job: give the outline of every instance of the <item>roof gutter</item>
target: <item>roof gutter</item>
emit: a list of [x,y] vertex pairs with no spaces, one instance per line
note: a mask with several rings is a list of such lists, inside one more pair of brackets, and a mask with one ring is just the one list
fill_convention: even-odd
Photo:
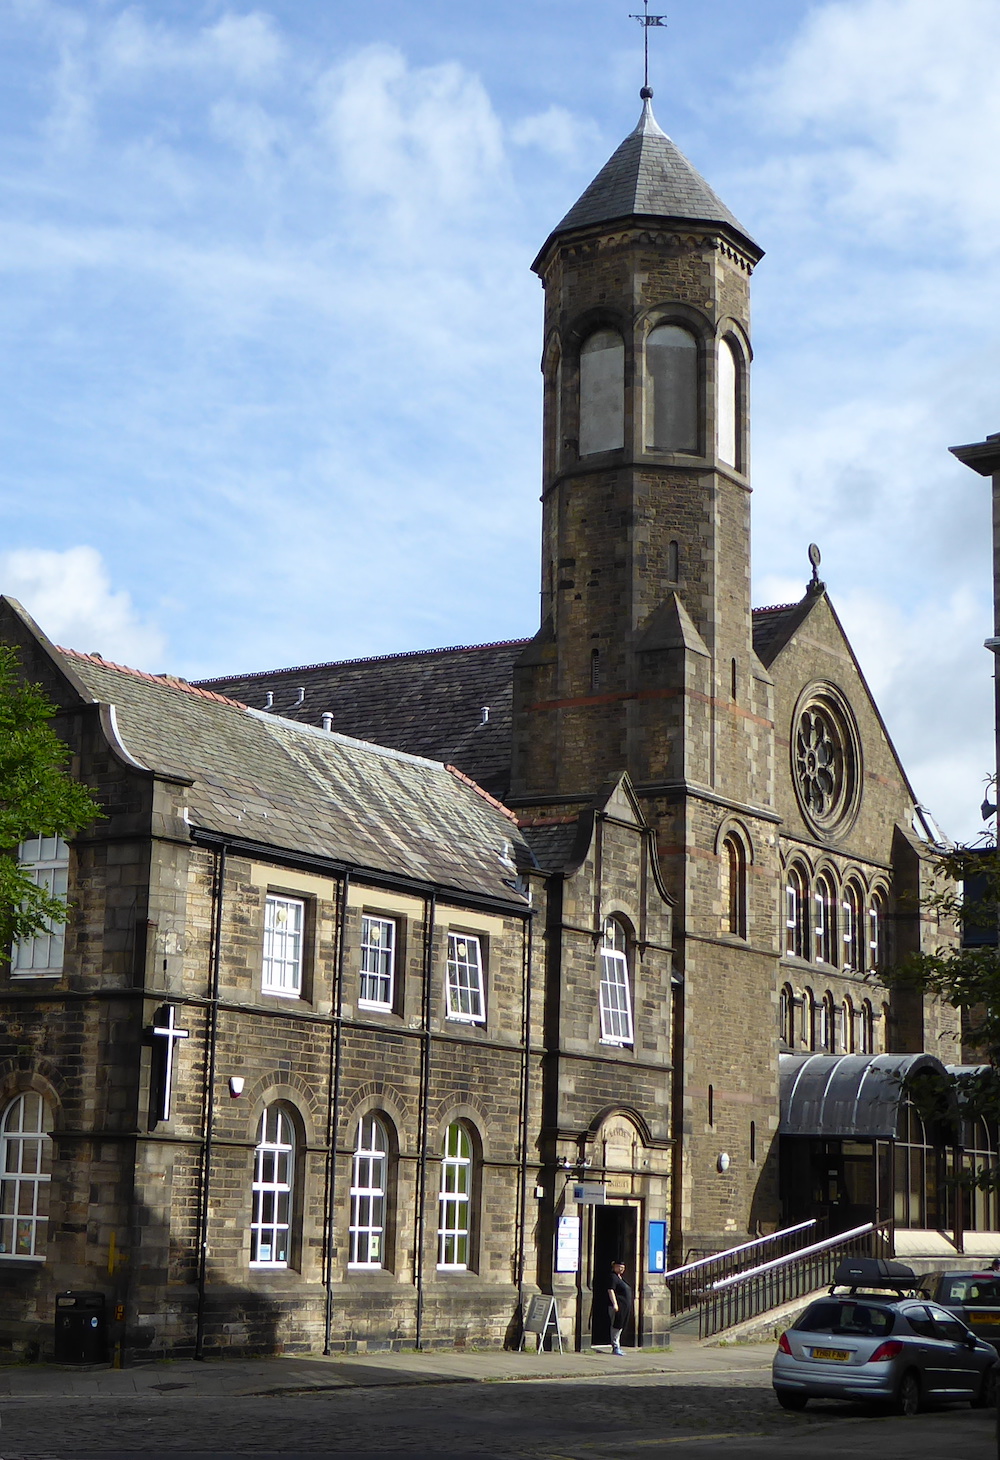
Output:
[[284,849],[200,827],[192,827],[191,838],[195,844],[214,849],[225,847],[232,854],[264,859],[289,867],[332,877],[340,877],[349,872],[352,876],[379,887],[406,892],[422,898],[432,895],[447,900],[458,900],[464,905],[479,910],[530,919],[535,911],[523,900],[513,901],[430,880],[419,879],[366,867],[344,860]]

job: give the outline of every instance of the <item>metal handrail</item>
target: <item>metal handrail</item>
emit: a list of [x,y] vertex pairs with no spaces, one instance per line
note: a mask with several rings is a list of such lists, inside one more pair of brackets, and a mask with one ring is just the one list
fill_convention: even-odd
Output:
[[718,1280],[710,1285],[711,1292],[746,1280],[851,1240],[875,1229],[875,1223],[870,1222],[836,1235],[823,1241],[782,1256],[755,1267]]
[[722,1279],[701,1294],[698,1309],[698,1337],[705,1338],[800,1298],[804,1298],[831,1283],[838,1265],[844,1258],[857,1256],[888,1257],[892,1255],[892,1223],[877,1225],[869,1223],[747,1271]]
[[668,1271],[664,1275],[665,1279],[677,1277],[712,1263],[732,1258],[753,1248],[763,1246],[802,1230],[817,1225],[817,1219],[813,1218],[723,1251],[715,1253]]

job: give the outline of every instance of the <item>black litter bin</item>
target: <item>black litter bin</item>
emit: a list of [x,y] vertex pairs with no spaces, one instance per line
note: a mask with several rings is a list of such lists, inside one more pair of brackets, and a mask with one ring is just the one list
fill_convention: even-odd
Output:
[[99,1292],[78,1291],[61,1293],[56,1296],[56,1310],[54,1344],[54,1358],[57,1363],[76,1364],[95,1364],[107,1361],[107,1324],[105,1295]]

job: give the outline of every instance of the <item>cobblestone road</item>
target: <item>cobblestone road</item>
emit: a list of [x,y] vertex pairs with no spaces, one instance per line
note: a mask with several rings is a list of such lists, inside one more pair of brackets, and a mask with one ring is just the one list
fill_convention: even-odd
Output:
[[362,1457],[366,1460],[407,1460],[427,1456],[470,1460],[614,1460],[746,1455],[804,1457],[873,1454],[880,1460],[944,1459],[993,1460],[992,1414],[956,1409],[909,1420],[877,1419],[846,1406],[812,1405],[803,1414],[786,1414],[775,1405],[766,1369],[746,1371],[736,1373],[504,1383],[464,1383],[388,1389],[340,1389],[332,1392],[241,1397],[192,1397],[180,1392],[141,1398],[8,1399],[2,1402],[1,1460],[74,1460],[101,1455],[106,1460],[144,1460],[181,1455],[226,1460],[260,1457]]

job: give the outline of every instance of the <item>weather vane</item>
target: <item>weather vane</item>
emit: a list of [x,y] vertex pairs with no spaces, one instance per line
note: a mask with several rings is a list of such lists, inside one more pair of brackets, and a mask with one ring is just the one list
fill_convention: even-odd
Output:
[[651,94],[649,86],[649,45],[648,32],[651,27],[665,27],[667,19],[666,15],[650,15],[648,10],[649,0],[643,0],[644,11],[642,15],[633,14],[629,17],[638,21],[644,30],[644,83],[643,92]]

